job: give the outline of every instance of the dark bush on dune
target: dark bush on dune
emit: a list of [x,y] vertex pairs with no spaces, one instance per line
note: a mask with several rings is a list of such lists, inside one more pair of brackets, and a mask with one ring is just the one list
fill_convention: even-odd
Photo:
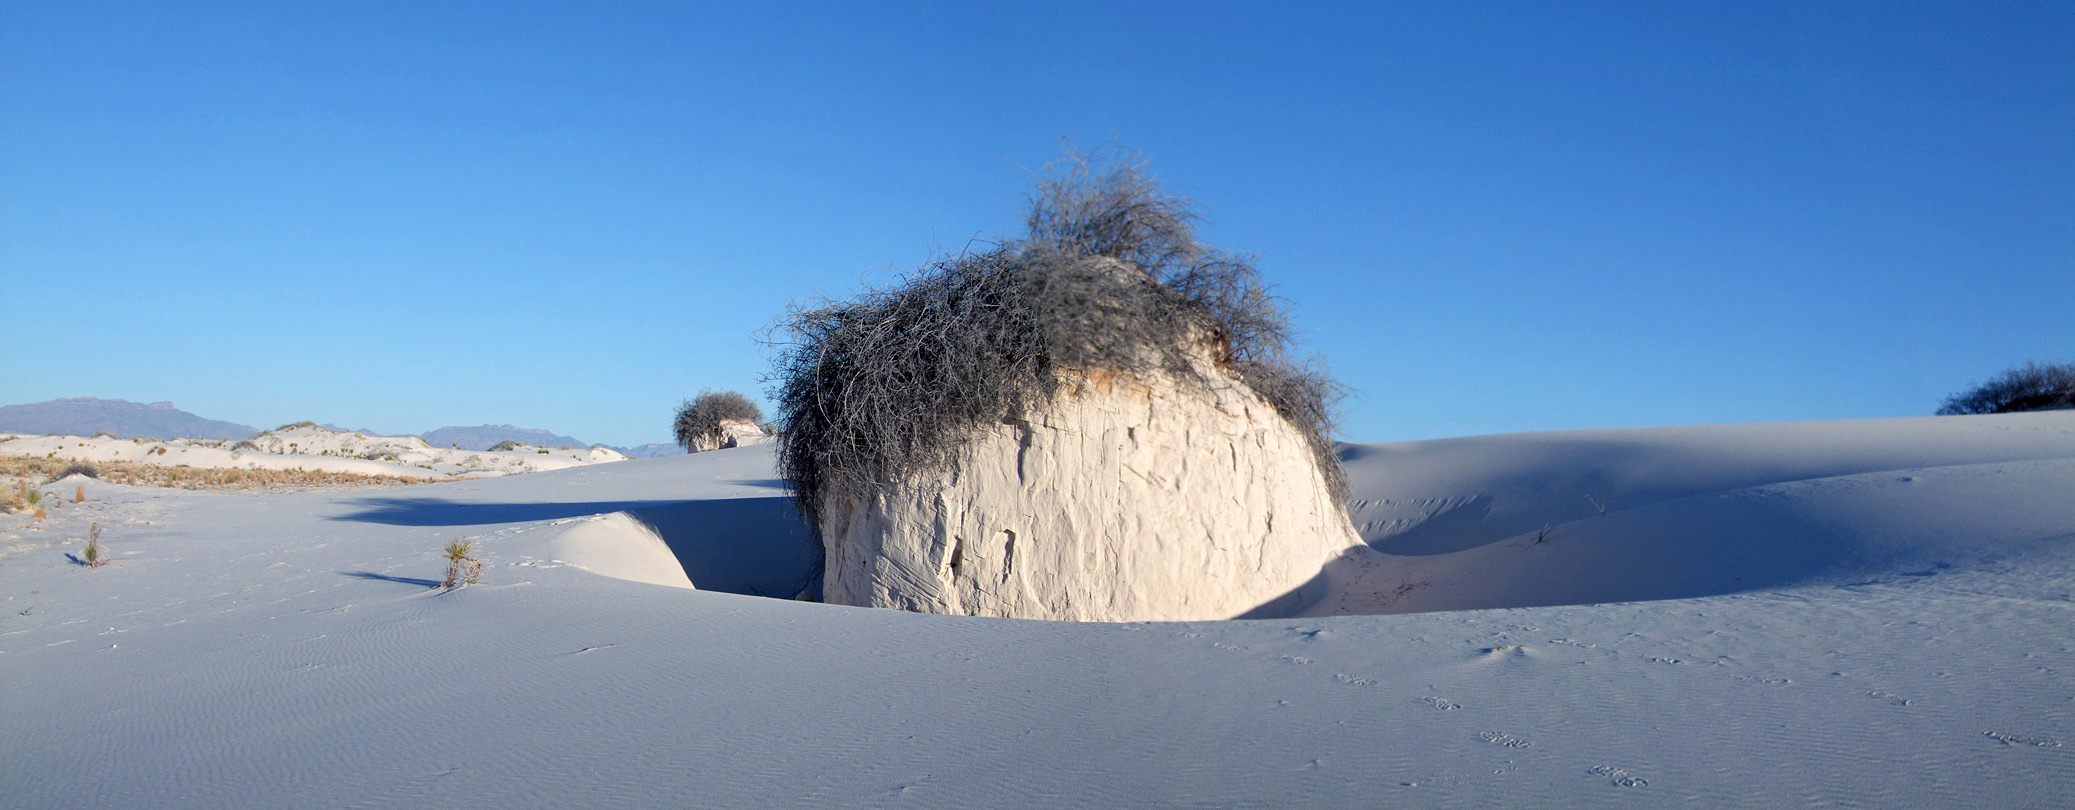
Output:
[[99,480],[101,475],[98,469],[90,464],[84,463],[74,463],[66,466],[50,480],[58,480],[76,474]]
[[1296,362],[1288,354],[1291,331],[1287,316],[1260,280],[1251,258],[1223,253],[1195,241],[1189,201],[1165,195],[1135,160],[1076,154],[1061,162],[1031,196],[1026,237],[928,264],[897,284],[842,301],[822,300],[795,308],[773,331],[779,345],[775,397],[786,432],[779,440],[780,468],[810,522],[818,521],[822,498],[839,491],[862,495],[914,472],[942,470],[959,450],[959,440],[981,426],[1031,411],[1055,394],[1061,370],[1155,371],[1201,381],[1190,356],[1208,343],[1220,368],[1237,376],[1305,434],[1330,486],[1344,488],[1329,434],[1335,386],[1315,364]]
[[735,391],[717,390],[703,390],[696,398],[681,402],[673,423],[675,440],[689,452],[698,452],[703,439],[709,447],[715,446],[722,435],[722,425],[727,422],[741,422],[760,423],[763,417],[761,409],[745,395]]
[[1938,411],[1937,415],[1990,414],[2075,408],[2075,363],[2047,364],[2028,362],[2023,366],[2011,368],[1971,390],[1949,397]]

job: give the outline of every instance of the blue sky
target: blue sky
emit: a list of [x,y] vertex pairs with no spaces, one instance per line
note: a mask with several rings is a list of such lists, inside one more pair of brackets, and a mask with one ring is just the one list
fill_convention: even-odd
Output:
[[971,241],[1016,232],[1032,170],[1058,155],[1061,137],[1140,150],[1168,187],[1200,204],[1206,241],[1256,256],[1315,350],[1348,388],[1342,438],[1381,441],[1525,430],[1929,414],[1944,395],[2024,360],[2075,357],[2075,4],[1002,4],[771,6],[472,4],[50,4],[6,1],[0,16],[0,403],[80,396],[172,401],[196,414],[264,426],[306,418],[391,432],[506,421],[615,445],[667,440],[671,406],[707,386],[762,394],[768,357],[755,335],[796,299],[850,293]]

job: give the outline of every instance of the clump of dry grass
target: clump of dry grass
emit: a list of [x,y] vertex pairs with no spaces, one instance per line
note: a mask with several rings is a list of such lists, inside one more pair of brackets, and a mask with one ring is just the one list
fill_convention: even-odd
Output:
[[[424,478],[326,471],[180,467],[162,466],[120,461],[100,461],[100,480],[128,485],[189,489],[269,489],[290,487],[341,486],[393,486],[426,483],[441,479],[430,476]],[[6,456],[0,458],[0,474],[24,479],[33,475],[42,480],[53,480],[69,462],[50,459]]]
[[443,588],[453,588],[477,583],[484,564],[472,555],[474,541],[460,538],[456,538],[448,542],[442,553],[450,562],[446,577],[439,586]]
[[47,515],[47,510],[41,490],[27,485],[27,480],[18,480],[17,485],[22,499],[20,508],[32,510],[32,517],[38,520],[45,519]]
[[84,483],[80,483],[76,488],[73,497],[73,503],[83,503],[85,499]]

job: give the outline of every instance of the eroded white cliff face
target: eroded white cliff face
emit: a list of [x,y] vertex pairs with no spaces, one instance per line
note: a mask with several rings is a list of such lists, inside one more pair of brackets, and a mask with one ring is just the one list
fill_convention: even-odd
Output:
[[693,453],[760,444],[771,442],[775,438],[754,422],[747,420],[725,420],[709,433],[700,437],[690,449]]
[[1043,411],[989,426],[965,446],[950,471],[916,479],[863,503],[837,495],[821,507],[826,567],[824,602],[941,613],[1080,621],[1198,620],[1293,613],[1320,597],[1323,564],[1360,543],[1337,498],[1328,488],[1301,433],[1240,381],[1213,370],[1210,385],[1097,373],[1075,376]]

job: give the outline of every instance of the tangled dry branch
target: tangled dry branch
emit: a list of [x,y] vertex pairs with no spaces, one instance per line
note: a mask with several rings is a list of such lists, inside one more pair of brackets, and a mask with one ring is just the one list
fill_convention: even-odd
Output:
[[778,353],[773,395],[784,430],[779,439],[780,466],[808,522],[817,524],[825,498],[839,492],[859,496],[915,473],[944,469],[974,428],[1034,409],[1055,394],[1062,370],[1161,371],[1187,380],[1205,373],[1190,359],[1208,345],[1221,373],[1233,375],[1269,402],[1307,437],[1319,467],[1336,492],[1344,487],[1330,436],[1336,387],[1317,363],[1290,357],[1291,326],[1278,300],[1263,286],[1252,258],[1220,252],[1196,242],[1189,201],[1165,195],[1134,159],[1105,160],[1083,153],[1071,155],[1033,192],[1026,237],[933,262],[894,285],[845,300],[820,300],[794,307],[772,332]]

